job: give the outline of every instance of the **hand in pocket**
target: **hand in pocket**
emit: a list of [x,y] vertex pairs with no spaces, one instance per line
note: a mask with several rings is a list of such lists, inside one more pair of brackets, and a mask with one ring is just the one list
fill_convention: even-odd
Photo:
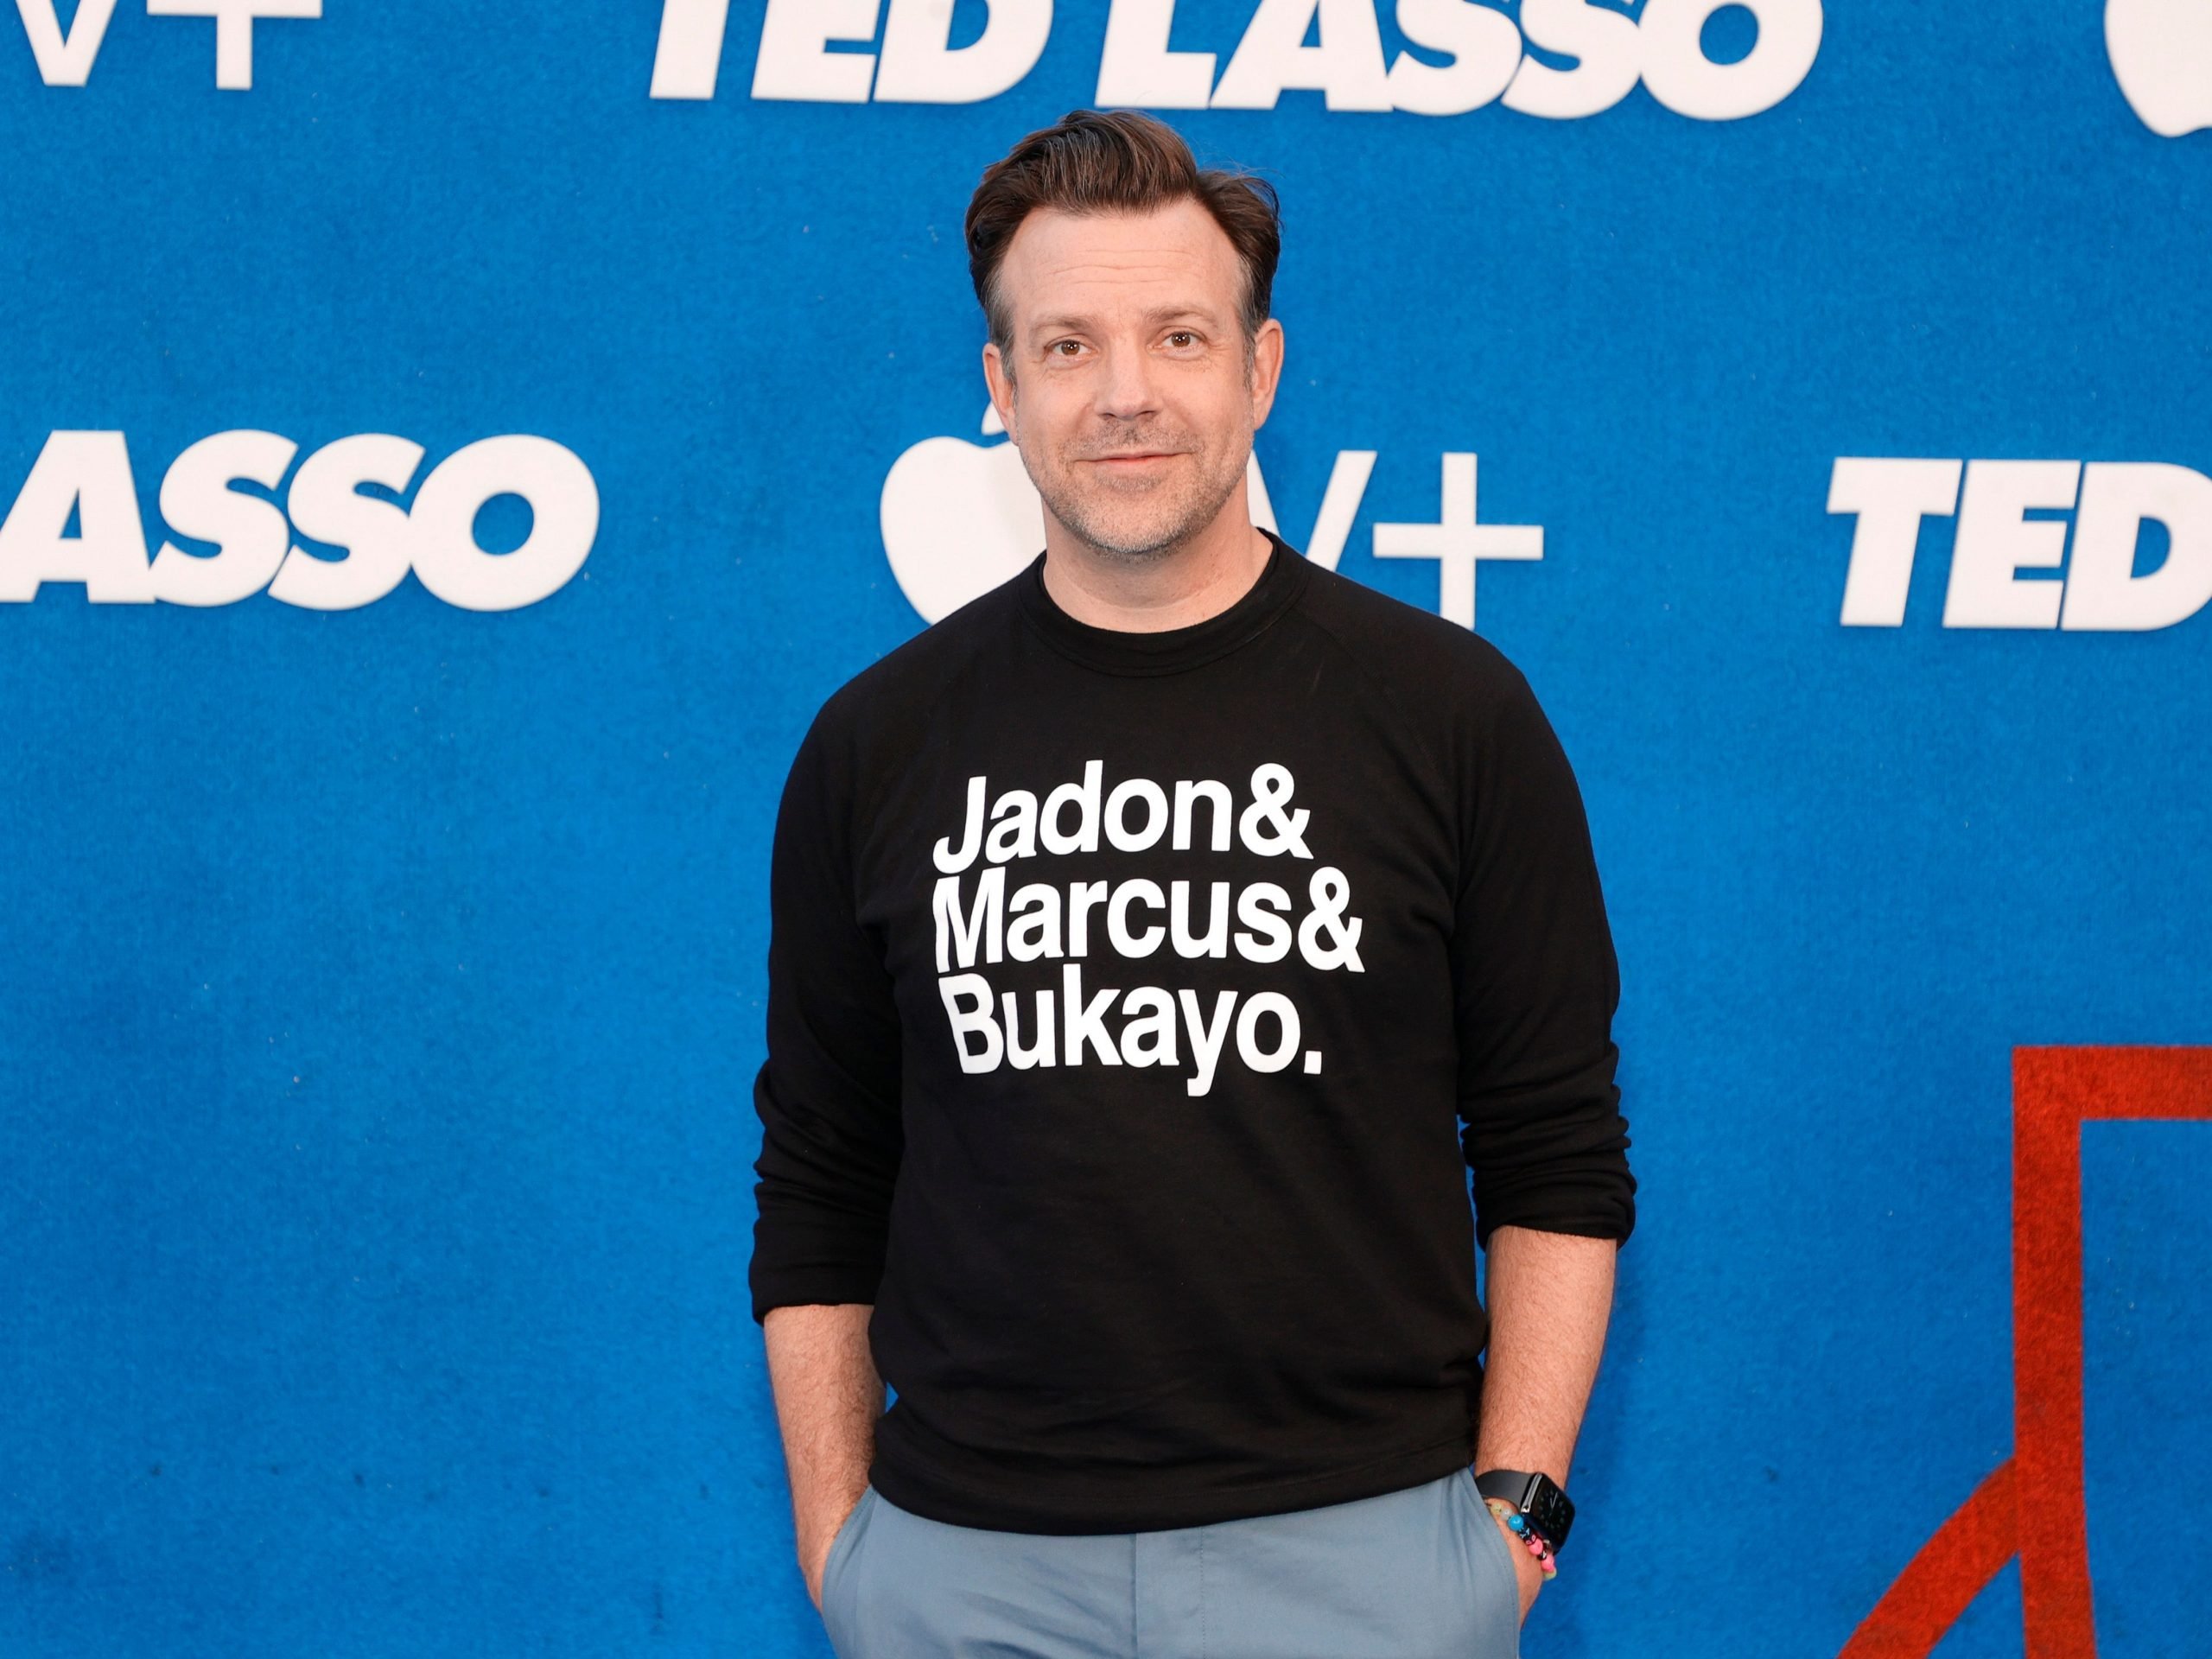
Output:
[[822,1606],[823,1588],[830,1562],[854,1515],[871,1489],[866,1484],[846,1507],[836,1527],[810,1551],[803,1547],[800,1553],[800,1565],[810,1597],[819,1613]]

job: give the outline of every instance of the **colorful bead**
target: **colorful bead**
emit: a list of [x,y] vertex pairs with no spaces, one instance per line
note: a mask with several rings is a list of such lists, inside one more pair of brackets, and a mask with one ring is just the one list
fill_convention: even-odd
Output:
[[1507,1500],[1485,1497],[1484,1501],[1487,1508],[1502,1520],[1537,1559],[1544,1580],[1548,1581],[1557,1577],[1557,1572],[1548,1543],[1529,1528],[1526,1517]]

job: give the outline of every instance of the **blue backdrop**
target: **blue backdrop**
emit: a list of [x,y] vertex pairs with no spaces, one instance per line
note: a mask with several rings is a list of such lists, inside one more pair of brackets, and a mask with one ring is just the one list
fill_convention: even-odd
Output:
[[[496,7],[244,3],[23,0],[0,44],[0,1650],[15,1656],[825,1654],[798,1573],[760,1340],[746,1307],[772,812],[797,739],[830,690],[925,624],[906,594],[976,581],[1005,545],[960,549],[885,481],[918,443],[989,438],[959,221],[978,172],[1023,132],[1102,97],[1105,5],[958,0],[948,38],[925,1],[830,0],[728,8],[683,0]],[[1582,780],[1622,962],[1621,1080],[1642,1193],[1605,1363],[1574,1464],[1578,1543],[1522,1635],[1529,1655],[1834,1655],[1938,1525],[2012,1449],[2012,1047],[2212,1042],[2212,23],[2183,1],[2055,0],[1994,10],[1860,0],[1598,11],[1579,98],[1623,62],[1649,78],[1581,117],[1525,109],[1589,9],[1521,0],[1532,63],[1503,101],[1478,83],[1503,23],[1467,26],[1464,114],[1369,109],[1382,61],[1439,64],[1447,7],[1248,0],[1124,1],[1115,20],[1136,91],[1192,85],[1287,82],[1271,109],[1162,107],[1207,159],[1255,166],[1283,193],[1285,387],[1257,452],[1283,532],[1304,546],[1340,472],[1339,569],[1427,608],[1446,602],[1436,561],[1375,556],[1376,524],[1437,523],[1447,455],[1478,454],[1481,523],[1541,527],[1541,558],[1479,563],[1474,620],[1530,677]],[[2097,1639],[2106,1656],[2201,1655],[2212,1624],[2212,1409],[2202,1385],[2212,1125],[2177,1122],[2083,1130],[2086,1435]],[[1766,107],[1725,119],[1681,111],[1751,86],[1690,64],[1801,47],[1809,21],[1817,55]],[[316,451],[364,433],[422,447],[397,484],[293,481]],[[1967,1609],[1943,1659],[2024,1652],[2017,1565]],[[389,589],[336,608],[295,601],[350,550]],[[2128,579],[2054,557],[2126,543],[2145,486],[2159,504]],[[859,86],[879,54],[887,83],[966,103],[753,97]],[[1020,517],[1003,465],[977,454],[972,484]]]

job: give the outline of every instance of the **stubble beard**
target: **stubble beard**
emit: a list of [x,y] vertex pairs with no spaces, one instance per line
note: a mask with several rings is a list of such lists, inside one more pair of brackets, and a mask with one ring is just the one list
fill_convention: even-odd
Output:
[[[1234,446],[1210,469],[1161,480],[1147,490],[1128,491],[1096,480],[1087,490],[1077,484],[1081,467],[1095,457],[1122,452],[1139,452],[1160,438],[1155,434],[1122,434],[1108,442],[1074,446],[1049,467],[1030,467],[1032,480],[1049,512],[1087,547],[1103,556],[1130,565],[1155,562],[1176,552],[1217,519],[1245,473],[1249,444]],[[1181,450],[1185,445],[1167,442],[1162,448]],[[1194,458],[1205,461],[1204,450]]]

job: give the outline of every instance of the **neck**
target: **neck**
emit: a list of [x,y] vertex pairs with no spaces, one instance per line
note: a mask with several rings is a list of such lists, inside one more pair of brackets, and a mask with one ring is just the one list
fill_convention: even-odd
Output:
[[1130,562],[1090,547],[1046,512],[1044,582],[1050,597],[1066,614],[1089,626],[1121,632],[1151,632],[1192,626],[1229,609],[1251,588],[1273,551],[1271,543],[1249,520],[1245,486],[1241,484],[1214,522],[1178,547],[1143,561]]

